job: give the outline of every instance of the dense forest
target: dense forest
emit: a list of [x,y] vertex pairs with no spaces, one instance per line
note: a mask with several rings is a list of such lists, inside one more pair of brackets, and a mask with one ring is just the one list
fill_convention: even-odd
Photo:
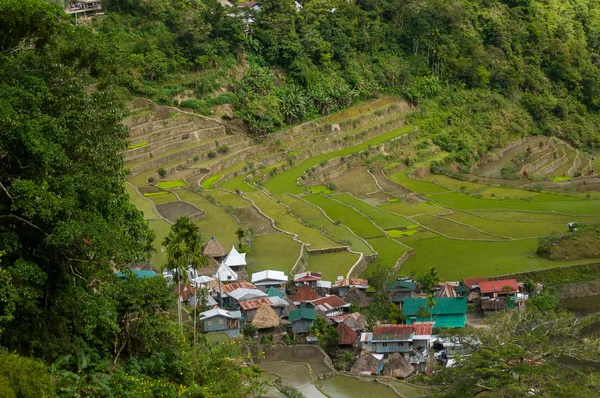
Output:
[[[106,15],[75,25],[59,5],[42,0],[0,0],[0,347],[0,390],[10,397],[80,396],[191,397],[237,397],[256,392],[260,385],[256,368],[242,366],[247,354],[239,343],[210,345],[202,338],[191,343],[189,331],[179,328],[172,312],[176,299],[163,279],[115,278],[114,271],[148,258],[153,235],[140,213],[129,203],[124,188],[126,173],[120,152],[127,148],[128,131],[119,122],[126,116],[125,101],[129,94],[149,97],[163,104],[177,104],[204,114],[228,112],[244,121],[250,134],[262,135],[384,93],[402,95],[419,110],[410,117],[432,141],[451,154],[446,159],[469,168],[486,152],[525,134],[557,135],[589,153],[599,148],[600,70],[600,4],[589,0],[411,0],[305,0],[298,9],[291,0],[264,0],[262,10],[251,16],[248,9],[223,7],[214,0],[105,0]],[[479,380],[465,373],[459,390],[472,392]],[[478,358],[485,364],[498,360],[497,353],[484,351]],[[491,370],[501,384],[509,374],[504,368]]]

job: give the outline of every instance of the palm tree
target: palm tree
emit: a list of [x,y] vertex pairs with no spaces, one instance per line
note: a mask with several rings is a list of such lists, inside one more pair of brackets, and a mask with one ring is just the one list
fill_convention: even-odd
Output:
[[432,294],[431,293],[428,297],[428,301],[426,305],[429,309],[430,319],[430,321],[432,321],[433,309],[435,307],[436,303]]
[[242,245],[242,240],[245,236],[245,232],[243,228],[239,227],[235,232],[235,234],[238,239],[238,248],[241,250],[243,246]]
[[[189,278],[189,270],[190,266],[195,268],[199,266],[207,263],[207,258],[203,256],[200,249],[203,243],[198,227],[186,217],[179,217],[162,243],[165,248],[167,259],[167,268],[174,270],[174,280],[177,284],[178,288],[178,296],[181,294],[181,283],[187,283]],[[180,297],[178,297],[178,309],[179,325],[181,328],[181,318],[182,314],[181,301]]]

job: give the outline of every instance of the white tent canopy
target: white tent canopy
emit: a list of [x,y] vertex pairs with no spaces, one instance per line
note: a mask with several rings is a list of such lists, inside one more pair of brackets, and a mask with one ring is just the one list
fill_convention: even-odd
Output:
[[232,248],[223,261],[223,264],[227,265],[229,267],[236,267],[245,266],[247,265],[246,260],[246,253],[240,253],[236,250],[234,246],[232,246]]

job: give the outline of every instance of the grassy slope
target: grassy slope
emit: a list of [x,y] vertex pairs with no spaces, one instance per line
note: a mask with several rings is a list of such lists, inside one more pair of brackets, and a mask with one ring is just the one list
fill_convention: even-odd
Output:
[[412,178],[407,175],[408,171],[405,170],[401,171],[387,176],[390,180],[402,185],[406,188],[416,193],[425,195],[432,194],[448,192],[448,189],[437,185],[435,183],[426,181],[418,180]]
[[485,234],[467,226],[456,223],[439,217],[428,215],[414,216],[413,219],[428,228],[436,232],[443,234],[452,238],[463,239],[486,240],[500,240],[500,238]]
[[150,201],[144,198],[137,194],[136,190],[130,185],[126,183],[125,188],[129,196],[129,201],[139,210],[143,212],[145,219],[158,218],[158,216],[153,209]]
[[162,242],[169,232],[171,227],[172,226],[165,221],[161,220],[153,220],[148,222],[151,229],[155,232],[156,236],[153,242],[153,247],[156,251],[151,255],[150,263],[160,270],[166,263],[166,259],[165,254],[161,251],[162,247]]
[[172,193],[168,192],[163,194],[157,195],[152,195],[147,198],[151,200],[157,205],[165,203],[173,202],[177,201],[177,197]]

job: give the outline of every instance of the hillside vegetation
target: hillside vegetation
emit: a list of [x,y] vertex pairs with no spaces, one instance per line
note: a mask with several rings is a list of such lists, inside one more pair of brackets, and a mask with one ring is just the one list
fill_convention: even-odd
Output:
[[381,92],[401,94],[421,109],[412,119],[445,150],[451,153],[446,161],[457,160],[467,167],[488,151],[525,134],[556,135],[585,150],[594,150],[600,143],[596,128],[599,123],[600,89],[600,5],[594,1],[521,0],[393,1],[371,0],[304,0],[299,11],[291,0],[265,0],[261,11],[252,16],[255,21],[246,27],[247,9],[223,7],[214,0],[136,2],[110,0],[103,2],[108,11],[106,16],[93,20],[93,27],[119,64],[116,75],[120,83],[138,94],[150,97],[164,104],[176,103],[202,113],[231,116],[229,110],[245,121],[250,131],[256,134],[268,133],[284,125],[334,111]]
[[570,260],[600,257],[600,226],[596,225],[582,226],[575,231],[552,235],[546,238],[541,239],[537,251],[538,255],[545,257],[552,260]]

